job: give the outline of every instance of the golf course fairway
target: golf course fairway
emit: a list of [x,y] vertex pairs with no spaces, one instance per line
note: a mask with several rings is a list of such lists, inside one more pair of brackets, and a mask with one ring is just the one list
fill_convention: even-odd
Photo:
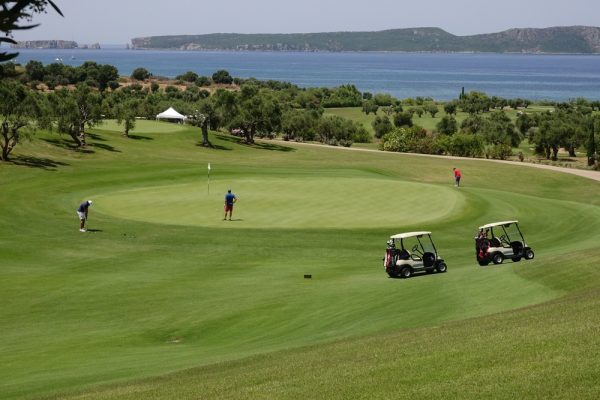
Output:
[[[598,342],[600,306],[600,182],[567,174],[476,160],[458,160],[307,146],[265,140],[249,147],[230,135],[210,133],[214,148],[199,147],[200,131],[196,128],[142,120],[127,139],[112,120],[89,132],[89,146],[81,152],[71,148],[67,138],[44,132],[16,148],[12,163],[0,163],[0,203],[1,299],[0,394],[1,399],[319,399],[400,398],[413,399],[516,398],[597,399],[600,389]],[[439,253],[446,261],[449,272],[414,276],[409,279],[390,279],[381,265],[387,239],[394,233],[430,230]],[[473,238],[480,224],[518,219],[526,240],[536,253],[535,260],[481,267],[476,264]],[[75,208],[86,199],[92,199],[87,232],[79,232]],[[231,222],[223,220],[223,197],[228,188],[239,197]],[[463,171],[463,187],[453,187],[453,166]]]

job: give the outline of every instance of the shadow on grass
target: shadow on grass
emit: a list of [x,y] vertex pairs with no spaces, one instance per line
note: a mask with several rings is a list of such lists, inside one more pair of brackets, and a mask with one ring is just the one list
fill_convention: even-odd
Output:
[[103,230],[99,229],[87,229],[87,232],[95,233],[99,232],[103,232]]
[[12,158],[11,162],[15,165],[24,166],[32,168],[37,168],[50,171],[54,171],[60,166],[68,166],[69,164],[54,160],[46,158],[42,158],[31,156],[17,156]]
[[66,139],[42,139],[46,142],[62,149],[71,150],[79,152],[86,154],[91,154],[96,152],[88,148],[82,148],[78,146],[72,142]]
[[418,271],[420,272],[413,273],[409,278],[402,278],[401,276],[393,277],[388,277],[389,279],[398,280],[404,280],[409,281],[415,279],[427,277],[432,277],[432,278],[436,276],[443,275],[443,273],[433,272],[432,273],[422,272]]
[[146,140],[150,141],[155,139],[147,136],[136,135],[130,134],[125,138],[136,140]]
[[110,145],[109,145],[102,143],[94,143],[89,145],[96,148],[98,148],[112,152],[121,152],[121,151]]
[[252,144],[246,143],[244,139],[239,137],[230,135],[219,134],[215,136],[221,140],[236,144],[258,149],[273,151],[290,152],[297,150],[294,148],[277,144],[265,142],[256,142]]
[[96,141],[101,141],[103,142],[108,141],[99,135],[95,133],[86,132],[85,134],[87,138],[90,138]]
[[229,151],[233,150],[232,148],[212,143],[212,146],[205,146],[200,142],[199,142],[195,144],[197,147],[201,147],[209,149],[221,150],[225,151]]

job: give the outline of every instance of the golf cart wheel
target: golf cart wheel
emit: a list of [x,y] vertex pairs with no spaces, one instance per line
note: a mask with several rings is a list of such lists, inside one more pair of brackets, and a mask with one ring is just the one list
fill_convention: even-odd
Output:
[[504,257],[502,253],[496,253],[493,255],[492,262],[495,264],[502,264],[504,259]]
[[386,268],[386,272],[388,273],[389,277],[395,278],[399,276],[400,272],[398,267],[397,266],[394,266]]
[[436,267],[437,272],[441,273],[445,273],[447,270],[447,266],[444,262],[440,262]]
[[525,252],[524,256],[526,260],[532,260],[534,258],[534,254],[533,250],[529,249],[528,248]]
[[401,269],[400,274],[401,278],[408,278],[412,276],[412,270],[411,268],[406,266]]

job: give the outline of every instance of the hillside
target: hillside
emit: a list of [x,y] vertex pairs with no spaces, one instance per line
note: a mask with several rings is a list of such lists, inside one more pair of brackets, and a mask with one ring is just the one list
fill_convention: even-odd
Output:
[[219,50],[254,51],[328,51],[332,52],[351,51],[395,51],[418,52],[482,52],[565,53],[600,54],[600,27],[571,26],[565,27],[511,29],[503,32],[466,36],[456,36],[438,28],[416,28],[398,29],[370,32],[339,32],[288,34],[253,34],[219,33],[200,35],[179,35],[140,37],[131,39],[133,49]]

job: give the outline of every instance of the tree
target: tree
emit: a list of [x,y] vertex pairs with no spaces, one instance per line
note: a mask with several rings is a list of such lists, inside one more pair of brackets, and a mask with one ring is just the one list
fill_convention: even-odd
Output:
[[376,138],[381,138],[393,130],[393,126],[388,116],[378,116],[372,121],[372,126],[374,130]]
[[487,112],[491,106],[491,101],[487,95],[482,92],[472,91],[467,94],[462,96],[459,102],[460,106],[464,112],[471,114],[475,114],[483,112]]
[[423,107],[419,106],[415,107],[413,107],[407,110],[412,114],[417,114],[417,115],[420,119],[423,115],[425,111]]
[[198,74],[192,71],[188,71],[183,74],[177,76],[176,79],[188,82],[194,82],[199,78]]
[[451,115],[445,115],[438,123],[436,126],[438,132],[445,135],[452,135],[458,131],[458,124],[455,118]]
[[282,115],[281,130],[284,140],[313,140],[316,135],[315,131],[320,115],[312,111],[301,110],[297,109],[288,109]]
[[131,78],[141,81],[148,79],[151,75],[149,71],[145,68],[141,67],[137,67],[139,68],[134,69],[131,75]]
[[36,125],[44,125],[42,96],[28,89],[23,85],[14,81],[4,80],[0,80],[0,146],[2,151],[0,155],[0,159],[4,161],[8,161],[12,150],[20,143],[23,138],[29,136],[28,128],[35,128]]
[[114,111],[116,120],[119,124],[123,123],[123,134],[125,137],[129,137],[129,131],[134,129],[136,124],[136,118],[139,113],[141,101],[135,98],[130,98],[125,101],[117,103]]
[[50,101],[58,132],[68,134],[73,140],[78,147],[86,147],[85,126],[92,127],[99,123],[102,119],[101,106],[102,99],[98,92],[94,90],[84,83],[79,83],[73,92],[65,88],[56,91],[49,96]]
[[517,147],[521,143],[522,138],[511,119],[502,111],[494,111],[485,122],[483,126],[482,133],[487,143],[495,145],[506,144],[513,147]]
[[27,63],[25,67],[29,80],[34,81],[43,81],[44,79],[44,67],[42,63],[38,61],[32,60]]
[[336,116],[327,115],[321,118],[318,123],[317,130],[318,138],[320,142],[332,145],[340,145],[348,147],[351,146],[355,138],[356,137],[361,135],[358,125],[352,121]]
[[457,101],[451,101],[444,104],[444,110],[446,114],[451,115],[456,115],[457,109],[458,104]]
[[253,85],[243,85],[237,97],[235,115],[230,124],[231,129],[240,129],[245,138],[246,143],[253,144],[255,135],[260,132],[265,133],[270,133],[276,131],[280,128],[281,120],[281,107],[271,92],[259,89]]
[[439,110],[436,104],[430,103],[425,106],[425,110],[430,114],[432,118],[435,118],[436,114],[440,111]]
[[[40,24],[26,25],[22,25],[20,21],[30,22],[35,14],[44,13],[50,7],[54,9],[59,15],[63,16],[61,11],[52,0],[20,0],[18,1],[3,1],[0,10],[0,32],[3,32],[5,36],[0,38],[0,44],[5,43],[17,44],[12,37],[12,31],[19,30],[26,30],[34,28]],[[0,62],[6,61],[16,57],[19,53],[12,53],[0,52]]]
[[209,139],[208,131],[209,127],[212,129],[218,129],[220,122],[219,113],[214,98],[209,97],[202,100],[196,104],[196,110],[192,113],[191,124],[194,126],[201,128],[202,136],[202,140],[201,145],[205,147],[211,147],[213,146]]
[[214,73],[213,72],[212,78],[213,82],[219,84],[231,84],[233,81],[233,79],[227,70],[219,70]]
[[379,107],[374,100],[364,100],[362,106],[362,112],[364,112],[367,116],[371,113],[375,114],[376,115],[379,108]]
[[413,126],[412,115],[410,112],[406,111],[404,112],[398,112],[394,115],[394,119],[393,119],[395,127],[411,127]]

